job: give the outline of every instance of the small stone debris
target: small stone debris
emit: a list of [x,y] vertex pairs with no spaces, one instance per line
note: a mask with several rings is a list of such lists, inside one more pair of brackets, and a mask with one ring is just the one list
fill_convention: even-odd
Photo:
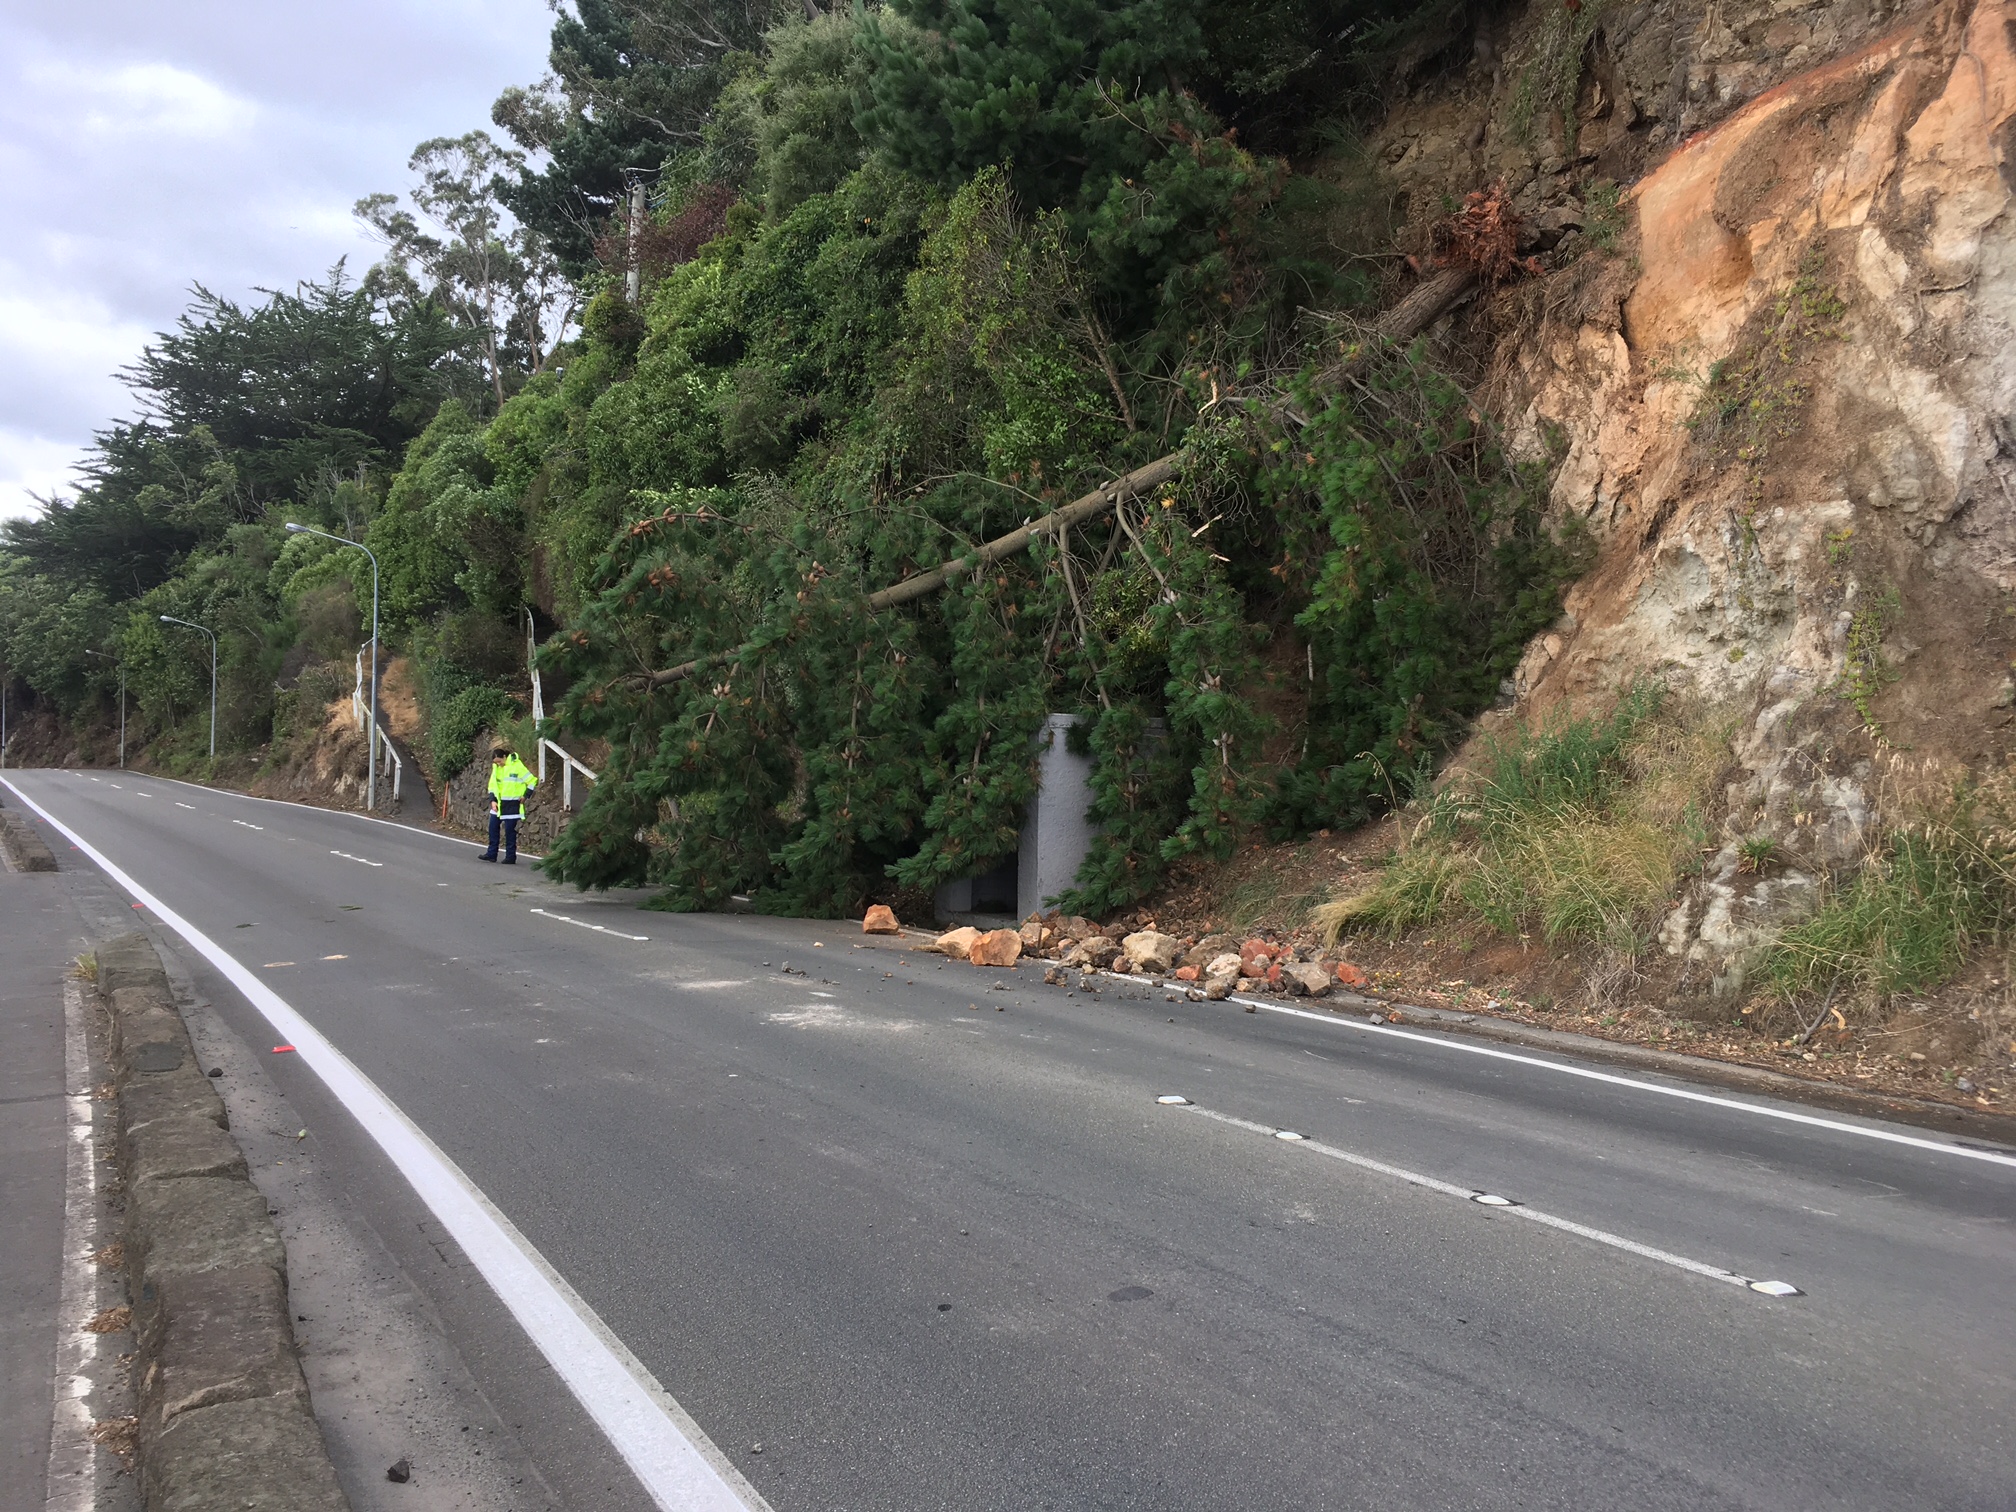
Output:
[[401,1458],[389,1467],[386,1473],[387,1480],[393,1483],[404,1484],[410,1482],[412,1473],[409,1459]]
[[886,905],[877,904],[869,907],[864,915],[862,929],[865,934],[891,935],[900,934],[900,924],[893,910]]
[[221,1078],[224,1074],[221,1067],[211,1067],[206,1074],[209,1078]]

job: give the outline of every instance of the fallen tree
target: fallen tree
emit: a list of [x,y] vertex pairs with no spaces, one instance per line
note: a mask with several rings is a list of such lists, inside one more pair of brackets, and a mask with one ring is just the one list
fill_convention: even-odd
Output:
[[[1034,541],[1102,515],[1122,501],[1160,487],[1177,476],[1184,453],[1179,449],[1133,470],[1063,506],[952,559],[870,594],[866,602],[871,613],[908,603],[938,591],[959,577],[1024,550]],[[1324,375],[1325,386],[1335,386],[1361,365],[1381,344],[1406,344],[1472,293],[1479,279],[1467,265],[1444,268],[1420,284],[1373,323],[1370,340],[1358,345]],[[656,688],[678,683],[699,671],[735,660],[743,648],[735,648],[643,674],[645,687]],[[1300,418],[1282,406],[1279,411],[1292,422]]]

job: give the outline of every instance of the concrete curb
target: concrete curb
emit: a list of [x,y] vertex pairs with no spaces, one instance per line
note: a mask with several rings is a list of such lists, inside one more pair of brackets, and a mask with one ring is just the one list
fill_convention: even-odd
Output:
[[117,1159],[125,1185],[125,1260],[134,1314],[141,1488],[148,1512],[207,1512],[228,1507],[266,1512],[350,1512],[309,1403],[291,1329],[285,1251],[228,1125],[224,1106],[198,1064],[159,959],[147,936],[132,933],[97,951],[97,988],[109,1011],[118,1130]]
[[53,872],[58,869],[56,859],[39,832],[20,815],[0,806],[0,849],[5,851],[8,862],[14,870],[26,872]]

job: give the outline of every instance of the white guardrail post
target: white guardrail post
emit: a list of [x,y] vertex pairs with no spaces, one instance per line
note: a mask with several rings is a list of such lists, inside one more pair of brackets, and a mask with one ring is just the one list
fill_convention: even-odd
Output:
[[546,752],[549,748],[562,762],[563,807],[569,811],[573,810],[572,787],[573,773],[578,770],[588,782],[598,781],[597,774],[549,739],[540,737],[538,749],[538,778],[543,783],[546,775]]

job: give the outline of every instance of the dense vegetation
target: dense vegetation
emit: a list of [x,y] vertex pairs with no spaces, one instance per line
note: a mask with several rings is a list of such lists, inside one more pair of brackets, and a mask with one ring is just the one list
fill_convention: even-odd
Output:
[[[129,374],[143,417],[104,431],[83,486],[0,540],[0,664],[72,721],[101,717],[120,655],[158,761],[193,761],[208,669],[200,637],[158,620],[166,612],[216,628],[224,644],[224,742],[251,750],[285,727],[304,669],[352,653],[371,586],[357,553],[282,529],[291,518],[367,542],[381,561],[385,633],[420,664],[438,776],[467,761],[471,736],[522,711],[522,630],[529,610],[563,731],[608,743],[603,779],[546,864],[583,886],[649,879],[681,908],[753,891],[770,907],[823,912],[980,871],[1015,847],[1035,731],[1049,711],[1082,714],[1103,832],[1074,902],[1103,909],[1144,895],[1177,856],[1224,853],[1255,825],[1286,833],[1361,819],[1452,743],[1553,609],[1570,560],[1538,522],[1538,475],[1507,460],[1462,389],[1418,351],[1367,343],[1392,233],[1375,175],[1349,150],[1351,118],[1380,79],[1433,58],[1459,12],[1400,0],[899,0],[846,13],[739,0],[579,0],[555,25],[552,78],[501,97],[488,134],[422,144],[412,193],[359,204],[389,252],[360,282],[341,270],[245,309],[204,294]],[[1170,481],[895,607],[868,597],[1168,453],[1181,455]]]

